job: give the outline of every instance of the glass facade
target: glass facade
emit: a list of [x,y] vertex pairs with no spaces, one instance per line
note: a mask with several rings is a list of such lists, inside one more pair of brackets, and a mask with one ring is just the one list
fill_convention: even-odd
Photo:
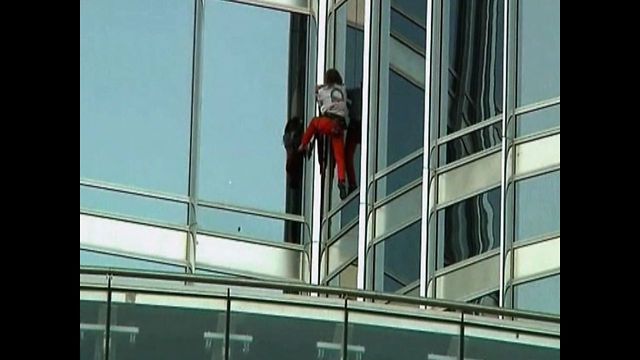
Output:
[[[90,179],[158,192],[182,195],[188,194],[189,162],[189,146],[193,52],[194,6],[188,2],[176,0],[150,1],[80,1],[80,179]],[[150,201],[140,196],[95,190],[81,187],[81,207],[176,223],[187,223],[186,207],[179,203]]]
[[[80,0],[80,267],[104,267],[282,281],[469,302],[474,304],[559,314],[560,230],[560,0],[258,0],[254,1],[194,0]],[[111,322],[141,328],[132,347],[130,335],[114,334],[112,345],[121,359],[181,351],[189,358],[265,358],[339,358],[347,329],[348,359],[389,358],[377,338],[416,350],[405,358],[458,358],[462,347],[466,358],[501,358],[492,347],[525,347],[507,336],[488,339],[480,331],[461,334],[407,328],[390,330],[356,315],[345,329],[342,309],[338,317],[300,316],[285,320],[275,311],[253,311],[254,303],[220,303],[158,310],[155,303],[135,304],[81,291],[81,358],[104,358],[98,326],[109,324],[105,307],[112,306]],[[300,118],[300,132],[318,112],[313,90],[330,67],[340,71],[349,94],[349,127],[344,135],[347,161],[353,164],[356,187],[344,201],[339,198],[332,151],[320,136],[305,159],[286,149],[282,140],[288,120]],[[289,351],[264,344],[280,342],[288,323],[291,331],[309,334]],[[176,328],[142,331],[156,327],[154,310],[175,318]],[[534,343],[525,358],[555,358]],[[227,331],[237,335],[228,345],[219,337]],[[247,346],[247,328],[257,337]],[[82,323],[93,323],[90,331],[82,332]],[[151,349],[148,344],[159,342],[168,346]],[[170,342],[177,337],[185,338],[182,346]],[[363,346],[371,356],[360,357]]]
[[560,314],[560,274],[520,284],[515,287],[514,295],[515,299],[515,307],[519,309]]
[[556,0],[526,1],[517,1],[518,12],[517,36],[518,40],[517,69],[517,105],[521,106],[560,96],[560,1]]
[[560,232],[560,172],[557,171],[525,179],[520,181],[515,184],[516,201],[515,206],[515,241],[521,241],[536,237],[546,236]]
[[[301,39],[306,42],[306,25],[302,23],[296,14],[216,0],[208,3],[204,11],[205,24],[203,32],[201,118],[200,124],[199,175],[198,197],[204,200],[283,213],[288,212],[300,214],[301,209],[287,209],[286,178],[283,174],[286,160],[282,146],[277,140],[281,138],[283,127],[289,116],[304,116],[296,99],[304,97],[304,87],[297,81],[290,82],[291,77],[304,75],[305,51],[300,58],[291,59],[290,44]],[[273,224],[274,230],[282,232],[282,224]],[[296,45],[306,49],[305,42]],[[223,219],[226,224],[235,220]],[[257,178],[262,183],[256,187]]]
[[[439,76],[440,88],[440,136],[448,135],[493,117],[502,113],[503,101],[502,87],[503,79],[504,0],[476,0],[472,1],[456,0],[442,0],[437,2],[442,13],[440,48],[441,59],[440,60],[441,68]],[[478,141],[478,136],[469,142]]]
[[378,291],[393,292],[406,287],[419,280],[420,252],[420,220],[402,229],[383,241],[375,245],[375,276],[374,289]]
[[438,268],[445,267],[486,252],[499,247],[500,239],[500,194],[499,189],[495,189],[449,206],[438,213]]

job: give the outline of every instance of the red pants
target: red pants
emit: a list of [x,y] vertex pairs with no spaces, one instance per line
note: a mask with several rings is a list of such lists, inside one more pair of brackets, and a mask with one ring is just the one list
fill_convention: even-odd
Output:
[[320,134],[329,136],[333,150],[334,157],[336,162],[339,182],[345,182],[345,156],[343,135],[343,131],[334,119],[326,117],[315,117],[310,123],[303,136],[301,144],[306,147],[310,142],[312,137]]

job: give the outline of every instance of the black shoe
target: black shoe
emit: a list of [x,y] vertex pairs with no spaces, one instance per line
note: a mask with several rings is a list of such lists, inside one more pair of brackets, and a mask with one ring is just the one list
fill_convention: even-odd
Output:
[[338,185],[338,187],[340,195],[340,199],[343,200],[348,196],[346,195],[348,195],[346,186],[344,182],[339,182]]
[[350,194],[357,190],[357,185],[355,184],[350,184],[348,188],[348,194]]

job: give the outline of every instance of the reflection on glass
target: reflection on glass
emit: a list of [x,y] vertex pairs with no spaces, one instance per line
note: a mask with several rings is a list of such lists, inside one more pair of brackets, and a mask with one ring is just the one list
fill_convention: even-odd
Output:
[[538,360],[560,360],[560,349],[558,348],[537,346],[516,342],[515,335],[510,335],[511,339],[502,341],[498,340],[494,340],[482,337],[465,336],[465,358],[474,359],[509,360],[514,359],[514,354],[517,354],[517,359]]
[[223,1],[209,1],[204,9],[205,20],[202,73],[202,111],[199,159],[199,197],[206,200],[279,212],[291,211],[299,212],[301,207],[287,206],[287,188],[285,170],[285,152],[281,142],[284,127],[288,118],[295,116],[305,118],[303,81],[306,64],[298,55],[306,52],[306,45],[298,43],[306,39],[306,21],[299,19],[301,15]]
[[104,346],[106,326],[107,302],[106,304],[107,293],[91,293],[92,300],[84,300],[81,291],[80,310],[80,360],[99,360],[104,359]]
[[551,107],[525,114],[517,117],[516,127],[517,125],[517,136],[519,137],[529,135],[555,127],[560,126],[560,105],[556,105]]
[[423,157],[422,155],[393,171],[393,172],[378,180],[376,184],[376,199],[381,200],[389,195],[422,176],[423,161]]
[[450,163],[474,154],[500,145],[501,141],[502,124],[499,122],[455,139],[448,142],[444,145],[440,146],[439,153],[440,159],[439,166],[443,166]]
[[175,272],[184,273],[185,268],[180,266],[165,264],[149,261],[126,257],[107,254],[85,250],[80,250],[80,266],[102,267],[113,268],[134,269],[148,271]]
[[359,210],[359,197],[355,195],[348,203],[344,205],[342,209],[332,217],[329,220],[329,231],[328,235],[330,239],[337,234],[343,228],[357,218]]
[[424,27],[415,23],[411,18],[396,10],[392,6],[391,15],[391,23],[392,35],[398,38],[402,41],[423,52],[425,51],[426,37],[426,31]]
[[438,268],[445,267],[496,248],[500,245],[500,187],[462,201],[439,211],[438,216]]
[[381,49],[379,69],[380,87],[378,92],[379,100],[377,115],[377,124],[371,124],[372,127],[377,126],[376,172],[381,171],[419,149],[423,146],[424,107],[424,55],[414,50],[419,44],[424,36],[424,18],[426,14],[426,1],[420,0],[382,2],[382,37],[379,41]]
[[[306,315],[314,315],[315,311],[310,307],[305,314],[294,314],[289,310],[287,316],[282,316],[233,311],[232,309],[230,328],[231,333],[246,339],[245,343],[239,341],[231,344],[230,353],[230,359],[262,360],[267,359],[289,360],[310,359],[339,359],[343,341],[343,323],[326,319],[326,314],[315,314],[314,319],[302,317]],[[338,311],[336,318],[345,316]]]
[[426,23],[426,0],[392,0],[391,3],[392,7],[398,11],[402,12],[405,16],[409,16],[416,22],[424,26]]
[[375,210],[375,237],[381,237],[396,230],[405,225],[409,221],[420,217],[422,198],[422,184],[419,184],[411,188],[411,190],[403,192],[403,194],[393,199]]
[[[163,306],[113,302],[111,313],[111,333],[112,345],[110,354],[122,360],[135,359],[175,359],[208,360],[212,358],[221,358],[223,351],[223,340],[226,327],[225,312],[208,308],[185,308],[174,306]],[[135,297],[135,292],[126,295]]]
[[421,222],[420,220],[380,243],[376,245],[375,250],[375,291],[394,292],[406,286],[419,279],[420,267],[420,234]]
[[178,194],[186,194],[188,182],[194,14],[193,1],[171,0],[101,0],[103,1],[80,1],[80,177]]
[[379,124],[378,170],[381,170],[419,149],[423,146],[424,106],[424,91],[393,70],[389,70],[389,97],[387,122]]
[[518,59],[517,104],[520,106],[555,97],[560,95],[560,0],[523,0],[518,2],[519,6],[518,25]]
[[[333,46],[328,48],[334,52],[333,67],[339,70],[343,76],[345,85],[347,89],[347,97],[349,101],[349,122],[345,137],[345,157],[347,169],[347,179],[350,186],[354,188],[359,184],[360,163],[361,121],[362,99],[364,32],[363,26],[364,14],[364,2],[360,0],[350,0],[338,8],[335,18],[331,17],[329,21],[329,29],[334,32],[328,34],[329,40],[333,42]],[[341,203],[338,194],[336,177],[333,173],[330,197],[332,209]],[[347,209],[341,221],[342,225],[347,223],[357,215],[357,206],[352,209]]]
[[331,279],[328,284],[329,286],[345,288],[357,288],[357,260],[356,260],[338,274]]
[[[385,360],[400,359],[405,360],[456,359],[459,351],[459,336],[433,330],[438,326],[431,323],[424,323],[414,324],[411,328],[389,327],[382,326],[378,324],[394,324],[396,320],[382,317],[365,324],[355,323],[352,317],[357,319],[357,315],[351,311],[349,317],[349,344],[352,348],[348,356],[348,360],[357,360],[368,359]],[[360,351],[365,356],[358,356]]]
[[330,245],[328,249],[328,264],[327,273],[330,274],[335,270],[357,255],[359,229],[357,225],[352,227],[349,231],[342,235],[340,239]]
[[440,136],[444,136],[497,115],[502,112],[503,50],[503,0],[479,0],[475,1],[455,0],[443,1],[443,32],[441,57],[441,107]]
[[560,172],[556,171],[517,182],[515,188],[516,198],[515,227],[516,241],[524,240],[560,231]]
[[514,292],[515,298],[515,307],[522,310],[544,312],[556,314],[560,315],[560,275],[557,275],[517,285]]
[[183,225],[187,223],[187,204],[167,201],[111,191],[80,186],[80,208],[113,214],[179,225]]
[[343,5],[338,11],[338,15],[336,19],[338,29],[336,33],[336,53],[345,55],[335,58],[336,68],[344,66],[344,83],[347,88],[356,88],[361,86],[363,77],[364,30],[362,21],[364,16],[364,2],[353,0],[349,0],[347,4]]

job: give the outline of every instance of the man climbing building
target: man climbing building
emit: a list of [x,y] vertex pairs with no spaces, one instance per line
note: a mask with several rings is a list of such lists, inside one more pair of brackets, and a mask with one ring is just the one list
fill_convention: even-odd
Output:
[[334,69],[330,69],[325,74],[325,84],[316,86],[316,99],[320,106],[320,111],[321,115],[312,119],[304,134],[298,150],[301,152],[307,152],[310,141],[314,136],[325,135],[329,137],[333,151],[333,155],[336,163],[338,175],[338,186],[341,199],[346,199],[347,193],[345,171],[345,158],[343,134],[347,126],[347,120],[348,112],[346,91],[344,86],[342,78],[338,71]]

